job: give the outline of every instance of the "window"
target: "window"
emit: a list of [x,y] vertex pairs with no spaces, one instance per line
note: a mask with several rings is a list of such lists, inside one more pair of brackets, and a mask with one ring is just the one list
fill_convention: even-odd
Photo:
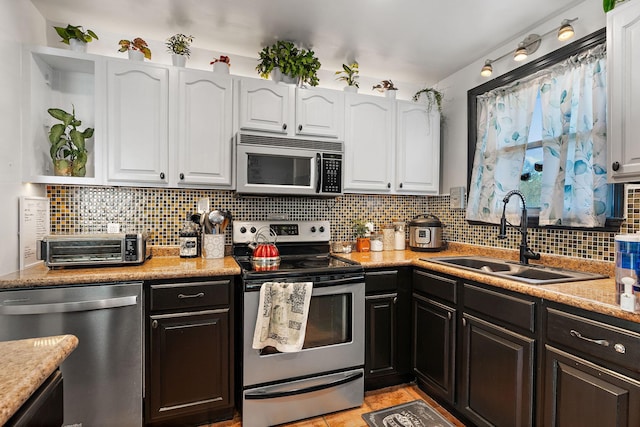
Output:
[[[479,98],[488,99],[483,94],[488,94],[517,82],[532,80],[525,78],[544,70],[571,57],[601,44],[605,41],[605,30],[603,29],[532,62],[469,91],[468,96],[468,139],[469,143],[468,158],[468,183],[470,196],[474,189],[471,182],[477,137],[484,134],[478,131],[477,122],[479,111]],[[532,103],[526,108],[529,112],[533,111],[533,117],[530,128],[525,152],[519,151],[524,158],[522,169],[518,182],[518,175],[514,176],[515,180],[510,179],[504,187],[519,188],[525,195],[527,199],[527,206],[530,217],[530,225],[537,226],[537,215],[541,209],[531,209],[540,206],[541,183],[544,170],[544,151],[542,145],[542,115],[551,108],[547,94],[547,102],[541,104],[540,93],[534,94],[529,93],[529,99],[535,100],[535,108]],[[618,229],[620,222],[620,215],[623,203],[623,189],[621,185],[615,185],[609,193],[610,197],[607,205],[607,222],[604,229],[613,231]],[[475,189],[481,188],[484,193],[487,183],[495,182],[487,175],[487,164],[484,169],[477,169],[476,173],[485,174],[482,188],[478,186],[481,181],[474,178]],[[483,196],[479,199],[484,203],[488,200],[493,204],[500,203]],[[508,150],[500,149],[497,155],[502,156]],[[497,182],[495,185],[501,188],[502,181],[496,177]],[[569,139],[575,139],[576,135],[572,132],[568,134]],[[566,226],[554,225],[550,227],[568,228]],[[483,101],[482,115],[486,110],[484,106],[486,101]],[[601,86],[600,94],[602,94],[605,86]],[[548,203],[545,219],[548,219]],[[547,182],[547,196],[549,195],[549,187]],[[549,144],[547,135],[545,144]],[[600,223],[605,219],[601,215]],[[553,168],[553,161],[548,167]],[[488,207],[492,209],[496,208],[492,205]],[[605,202],[598,205],[599,209]],[[521,118],[518,118],[520,124],[522,124]],[[484,132],[488,129],[485,124]],[[504,129],[497,131],[504,133]],[[602,180],[600,186],[605,185]],[[600,208],[600,215],[604,211]],[[550,176],[547,172],[547,181]],[[515,120],[514,116],[508,115]],[[596,173],[595,166],[593,170]]]

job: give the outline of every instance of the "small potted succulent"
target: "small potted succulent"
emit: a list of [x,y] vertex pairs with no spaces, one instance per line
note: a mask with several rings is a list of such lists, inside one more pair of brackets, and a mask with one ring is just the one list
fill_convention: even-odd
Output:
[[191,56],[190,46],[193,41],[194,37],[190,35],[186,35],[179,33],[172,36],[166,40],[166,46],[168,52],[172,53],[172,62],[174,66],[184,67],[186,63],[186,59]]
[[434,105],[436,105],[439,113],[442,113],[442,107],[443,93],[433,88],[425,88],[416,92],[413,97],[413,101],[418,102],[421,97],[425,100],[427,107],[427,111],[430,113]]
[[213,71],[217,73],[229,74],[230,63],[230,59],[228,56],[222,55],[218,58],[216,58],[212,61],[210,63],[213,67]]
[[88,156],[85,140],[91,138],[94,132],[94,128],[87,128],[82,132],[78,128],[83,123],[75,117],[75,109],[72,105],[72,114],[58,108],[51,108],[47,110],[50,115],[61,122],[52,126],[49,131],[50,153],[53,162],[55,175],[83,177],[86,173],[86,164]]
[[354,62],[348,65],[344,64],[342,65],[343,69],[335,72],[335,74],[339,76],[335,80],[340,80],[345,82],[348,85],[344,87],[344,91],[351,92],[357,92],[360,83],[356,80],[359,78],[359,66],[357,62]]
[[85,31],[82,26],[73,26],[69,24],[67,27],[54,27],[58,35],[62,38],[61,42],[70,46],[71,50],[76,51],[86,52],[87,43],[92,41],[94,39],[98,40],[98,36],[92,30],[88,29]]
[[119,43],[120,47],[119,52],[128,52],[129,59],[141,61],[145,58],[151,60],[151,51],[148,46],[145,40],[141,38],[137,37],[132,40],[120,40]]
[[395,94],[397,90],[397,89],[394,84],[391,80],[382,80],[381,82],[376,85],[372,86],[372,90],[376,90],[379,92],[384,93],[387,97],[391,98],[395,98]]
[[310,50],[297,48],[292,42],[286,41],[278,41],[270,46],[264,47],[259,54],[259,63],[256,68],[262,78],[267,78],[271,77],[275,81],[302,85],[306,83],[312,86],[317,86],[319,82],[317,72],[321,65],[319,61],[315,56],[314,51]]
[[356,239],[356,251],[361,252],[368,252],[370,249],[370,238],[368,237],[370,230],[367,223],[363,220],[353,220],[353,232]]

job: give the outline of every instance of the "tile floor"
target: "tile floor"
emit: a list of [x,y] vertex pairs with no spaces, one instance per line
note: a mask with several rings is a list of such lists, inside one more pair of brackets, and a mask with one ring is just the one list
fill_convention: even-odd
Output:
[[[365,393],[364,403],[361,407],[312,418],[297,422],[280,425],[279,427],[361,427],[366,425],[361,415],[369,412],[412,401],[418,399],[423,399],[457,427],[464,427],[464,424],[459,421],[423,392],[414,384],[403,385],[390,387]],[[241,427],[242,425],[240,417],[237,413],[233,420],[216,423],[200,427]]]

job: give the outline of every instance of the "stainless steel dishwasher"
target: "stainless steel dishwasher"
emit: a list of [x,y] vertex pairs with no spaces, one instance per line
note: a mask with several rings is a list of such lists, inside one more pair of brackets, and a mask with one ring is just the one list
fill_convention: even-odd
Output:
[[72,334],[78,337],[79,345],[61,366],[64,384],[64,426],[141,426],[143,422],[142,407],[143,396],[142,365],[143,360],[141,282],[132,283],[99,284],[0,291],[0,341],[65,334]]

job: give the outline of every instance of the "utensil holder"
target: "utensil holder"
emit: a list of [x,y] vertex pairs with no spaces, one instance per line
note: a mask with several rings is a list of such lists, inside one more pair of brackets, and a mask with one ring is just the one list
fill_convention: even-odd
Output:
[[210,259],[215,259],[224,258],[225,244],[225,234],[203,234],[203,240],[202,251],[205,258]]

